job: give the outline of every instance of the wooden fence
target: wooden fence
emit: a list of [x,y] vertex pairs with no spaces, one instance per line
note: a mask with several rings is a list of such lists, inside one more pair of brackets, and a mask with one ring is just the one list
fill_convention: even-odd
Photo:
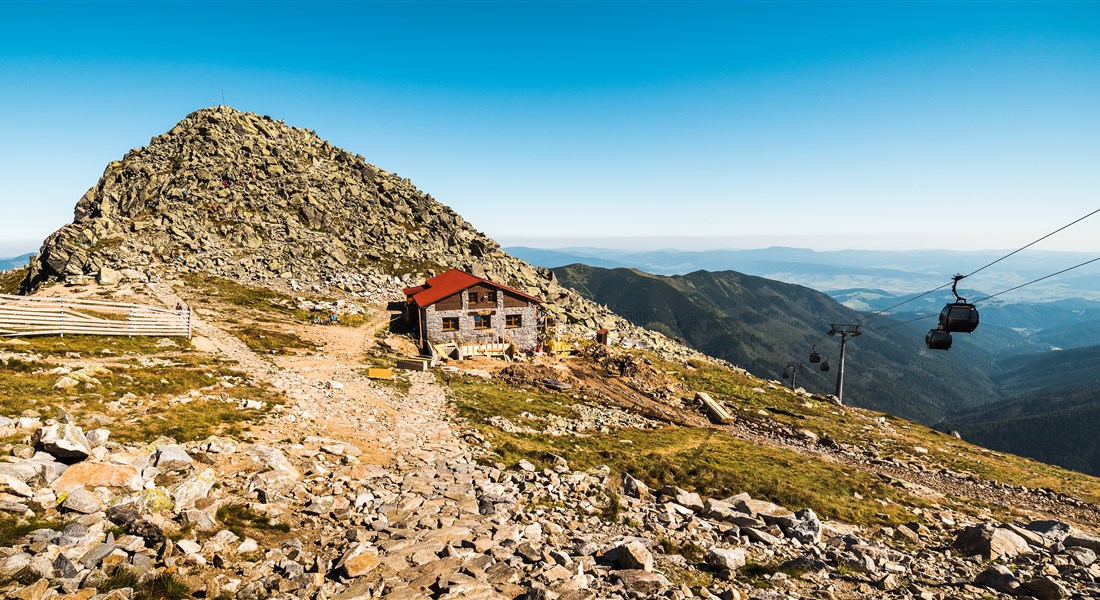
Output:
[[43,335],[84,335],[155,336],[159,337],[182,336],[191,337],[192,319],[191,309],[171,310],[142,305],[85,300],[4,295],[0,293],[0,337]]

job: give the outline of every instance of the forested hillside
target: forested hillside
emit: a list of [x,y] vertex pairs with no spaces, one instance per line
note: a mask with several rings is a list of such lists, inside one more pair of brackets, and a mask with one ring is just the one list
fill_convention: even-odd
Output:
[[1100,378],[1100,345],[1086,348],[1012,358],[999,362],[993,376],[995,388],[1005,400],[961,414],[949,424],[969,440],[985,446],[1010,452],[1093,474],[1100,474],[1100,438],[1096,433],[1100,418],[1100,392],[1093,383]]

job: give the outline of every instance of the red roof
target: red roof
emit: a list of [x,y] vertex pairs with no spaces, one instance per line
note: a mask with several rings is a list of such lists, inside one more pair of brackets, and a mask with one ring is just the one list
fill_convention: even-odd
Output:
[[477,277],[471,274],[456,269],[452,269],[427,280],[423,285],[410,287],[404,289],[405,294],[413,300],[420,308],[428,306],[480,283],[484,283],[509,293],[517,295],[537,303],[543,302],[538,298],[489,280]]

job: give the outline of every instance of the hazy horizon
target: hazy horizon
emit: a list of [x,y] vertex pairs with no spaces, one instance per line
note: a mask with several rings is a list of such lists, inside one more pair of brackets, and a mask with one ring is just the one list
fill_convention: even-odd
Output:
[[[186,3],[0,2],[7,33],[0,40],[0,75],[19,89],[0,97],[0,111],[11,115],[0,150],[0,239],[13,252],[37,247],[43,238],[73,217],[73,207],[111,162],[148,143],[195,110],[220,103],[287,121],[414,183],[490,236],[501,241],[555,236],[601,238],[608,234],[692,239],[747,234],[735,247],[769,246],[777,242],[750,243],[754,235],[823,250],[842,248],[1015,248],[1097,208],[1100,140],[1100,3],[970,2],[489,2],[382,3],[218,2],[215,17]],[[1044,243],[1046,249],[1100,252],[1100,226],[1091,220]],[[181,44],[166,38],[164,24],[187,34]],[[363,23],[386,23],[363,36]]]

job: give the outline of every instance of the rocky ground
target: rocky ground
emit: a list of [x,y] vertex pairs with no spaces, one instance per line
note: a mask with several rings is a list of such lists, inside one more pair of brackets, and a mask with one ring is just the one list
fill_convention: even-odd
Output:
[[[0,417],[0,430],[31,445],[15,444],[0,466],[0,511],[42,523],[0,547],[0,575],[8,598],[242,597],[411,598],[974,598],[1024,596],[1043,598],[1100,598],[1096,507],[1072,498],[919,467],[919,456],[901,460],[815,440],[777,423],[743,421],[725,428],[728,433],[865,468],[940,493],[1024,505],[1036,518],[1001,523],[955,509],[913,510],[913,522],[863,528],[821,519],[806,506],[783,507],[742,494],[720,498],[699,497],[690,480],[657,489],[605,467],[576,470],[563,458],[550,457],[542,469],[525,460],[512,465],[494,463],[483,435],[454,416],[443,377],[485,376],[519,385],[547,380],[593,393],[612,370],[625,382],[602,388],[605,402],[588,405],[576,419],[523,419],[523,426],[560,436],[661,427],[672,421],[703,424],[699,411],[672,401],[684,390],[669,389],[656,371],[626,354],[596,354],[575,359],[586,368],[525,367],[509,371],[499,364],[458,364],[448,371],[403,374],[404,384],[366,378],[363,367],[371,348],[402,342],[374,334],[390,320],[382,305],[373,305],[361,328],[293,325],[321,351],[261,356],[235,336],[216,305],[201,305],[194,346],[200,353],[229,360],[249,376],[285,393],[286,399],[246,433],[184,441],[162,438],[139,444],[113,442],[109,420],[16,413]],[[136,290],[167,306],[195,300],[164,282]],[[7,365],[32,364],[41,358],[7,345],[0,353]],[[98,364],[91,356],[69,359],[69,376]]]

